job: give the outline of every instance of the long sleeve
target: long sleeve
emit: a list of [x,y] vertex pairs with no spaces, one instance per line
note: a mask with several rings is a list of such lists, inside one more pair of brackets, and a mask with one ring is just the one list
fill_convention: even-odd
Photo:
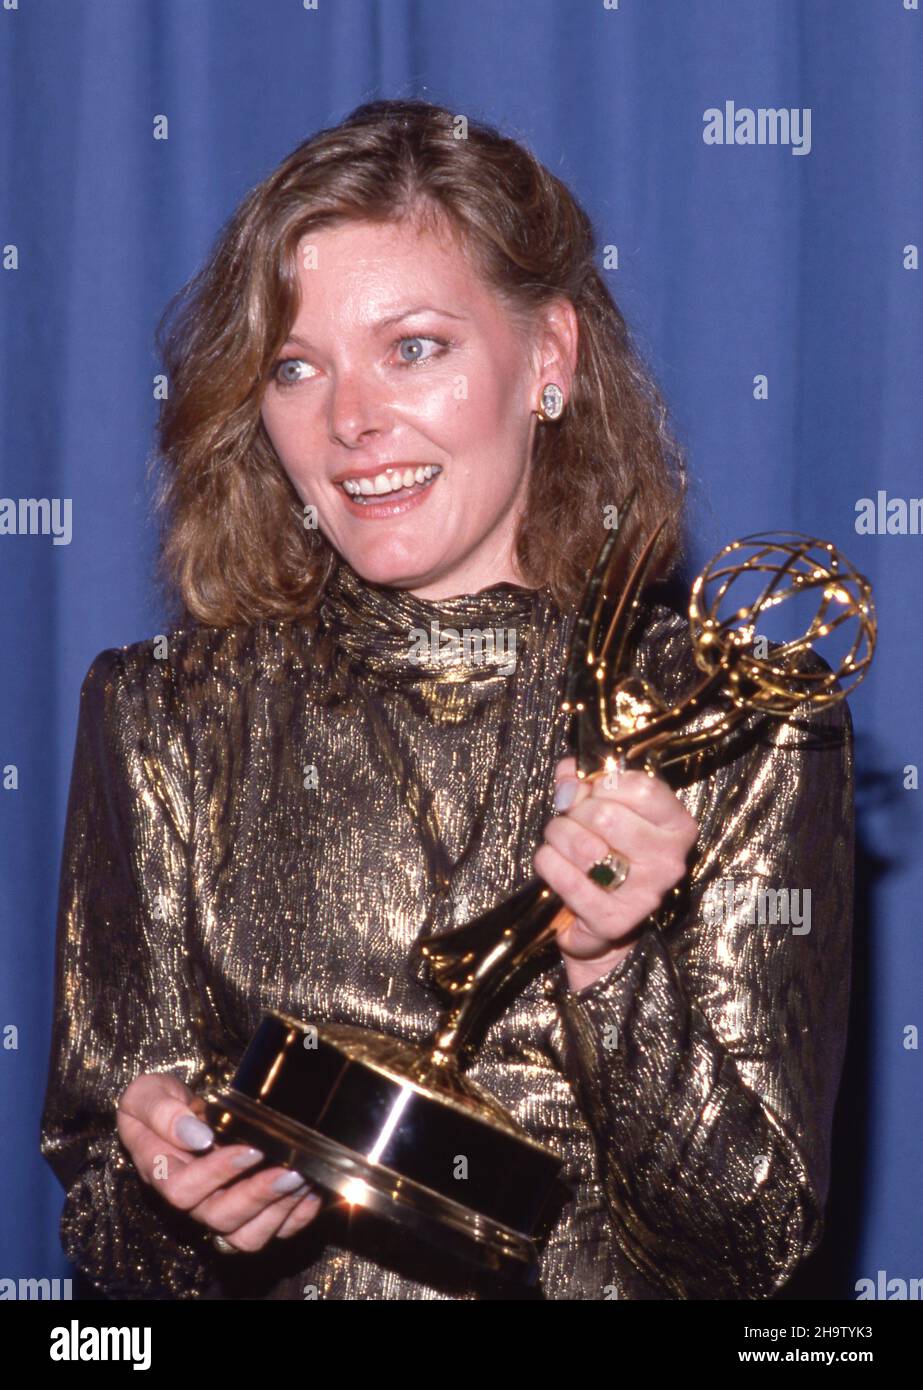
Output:
[[62,861],[58,912],[53,1029],[40,1149],[66,1190],[60,1230],[65,1255],[102,1291],[120,1298],[191,1297],[200,1292],[210,1273],[205,1228],[171,1206],[140,1178],[116,1131],[116,1103],[123,1089],[141,1071],[169,1071],[192,1087],[228,1071],[226,1059],[213,1058],[197,1034],[198,1005],[190,952],[186,948],[188,901],[187,849],[190,817],[189,758],[177,720],[171,720],[170,676],[152,656],[136,656],[129,674],[122,654],[114,648],[97,655],[83,683]]
[[820,1240],[828,1189],[832,1118],[845,1050],[851,958],[853,849],[852,740],[849,711],[843,702],[792,725],[765,719],[760,732],[714,774],[679,793],[701,827],[685,894],[675,912],[648,925],[632,951],[614,970],[578,993],[559,986],[556,1037],[563,1069],[593,1133],[602,1185],[615,1236],[626,1258],[661,1298],[756,1299],[772,1297]]

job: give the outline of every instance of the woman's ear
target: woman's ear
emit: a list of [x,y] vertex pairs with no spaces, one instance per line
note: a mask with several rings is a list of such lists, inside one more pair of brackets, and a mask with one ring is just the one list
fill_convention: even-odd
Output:
[[565,297],[559,297],[541,309],[541,326],[538,335],[538,375],[542,384],[548,381],[555,381],[563,390],[566,404],[570,399],[576,367],[579,336],[579,326],[575,309],[571,301]]

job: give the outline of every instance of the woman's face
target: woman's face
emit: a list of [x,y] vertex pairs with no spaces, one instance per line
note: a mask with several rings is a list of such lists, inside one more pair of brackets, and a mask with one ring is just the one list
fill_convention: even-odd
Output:
[[[522,582],[512,553],[516,524],[525,502],[536,409],[544,383],[556,380],[568,397],[576,346],[576,316],[567,300],[546,311],[533,342],[525,344],[454,240],[400,225],[353,222],[312,232],[299,247],[300,310],[263,395],[262,420],[277,455],[303,503],[316,505],[318,528],[356,572],[371,582],[393,585],[429,600],[470,593],[500,581]],[[386,479],[400,481],[401,490],[382,494]],[[366,489],[356,502],[342,483]]]

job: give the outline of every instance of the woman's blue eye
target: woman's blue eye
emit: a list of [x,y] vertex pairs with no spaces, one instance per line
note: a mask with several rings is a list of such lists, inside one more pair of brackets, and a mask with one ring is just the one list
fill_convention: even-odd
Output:
[[[422,343],[429,342],[434,343],[444,350],[448,347],[448,343],[443,339],[431,336],[412,335],[397,340],[399,347],[406,343]],[[428,358],[417,356],[410,359],[403,359],[402,365],[411,366],[420,361],[427,361],[442,355],[441,351],[432,355]]]
[[[411,357],[401,357],[400,363],[401,367],[412,367],[422,362],[431,361],[442,355],[449,347],[448,341],[431,335],[410,335],[397,339],[392,348],[401,349],[404,344],[434,343],[440,350],[425,357],[418,353]],[[286,369],[290,367],[295,368],[300,365],[310,366],[305,359],[290,357],[277,360],[271,371],[271,378],[278,388],[283,389],[300,384],[305,378],[299,375],[289,375]]]
[[299,384],[301,377],[288,377],[282,375],[284,369],[290,366],[296,366],[304,363],[304,359],[294,358],[279,359],[274,365],[271,375],[277,386],[284,388]]

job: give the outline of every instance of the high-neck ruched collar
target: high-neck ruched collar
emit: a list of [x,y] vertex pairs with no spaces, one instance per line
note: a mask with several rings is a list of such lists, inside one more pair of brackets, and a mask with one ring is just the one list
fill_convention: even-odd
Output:
[[531,628],[537,606],[546,601],[545,590],[530,589],[511,582],[499,582],[475,593],[428,601],[399,588],[368,582],[357,574],[345,561],[340,561],[327,583],[318,609],[322,622],[330,628],[338,645],[353,659],[372,671],[410,680],[423,678],[462,682],[513,673],[517,649]]

